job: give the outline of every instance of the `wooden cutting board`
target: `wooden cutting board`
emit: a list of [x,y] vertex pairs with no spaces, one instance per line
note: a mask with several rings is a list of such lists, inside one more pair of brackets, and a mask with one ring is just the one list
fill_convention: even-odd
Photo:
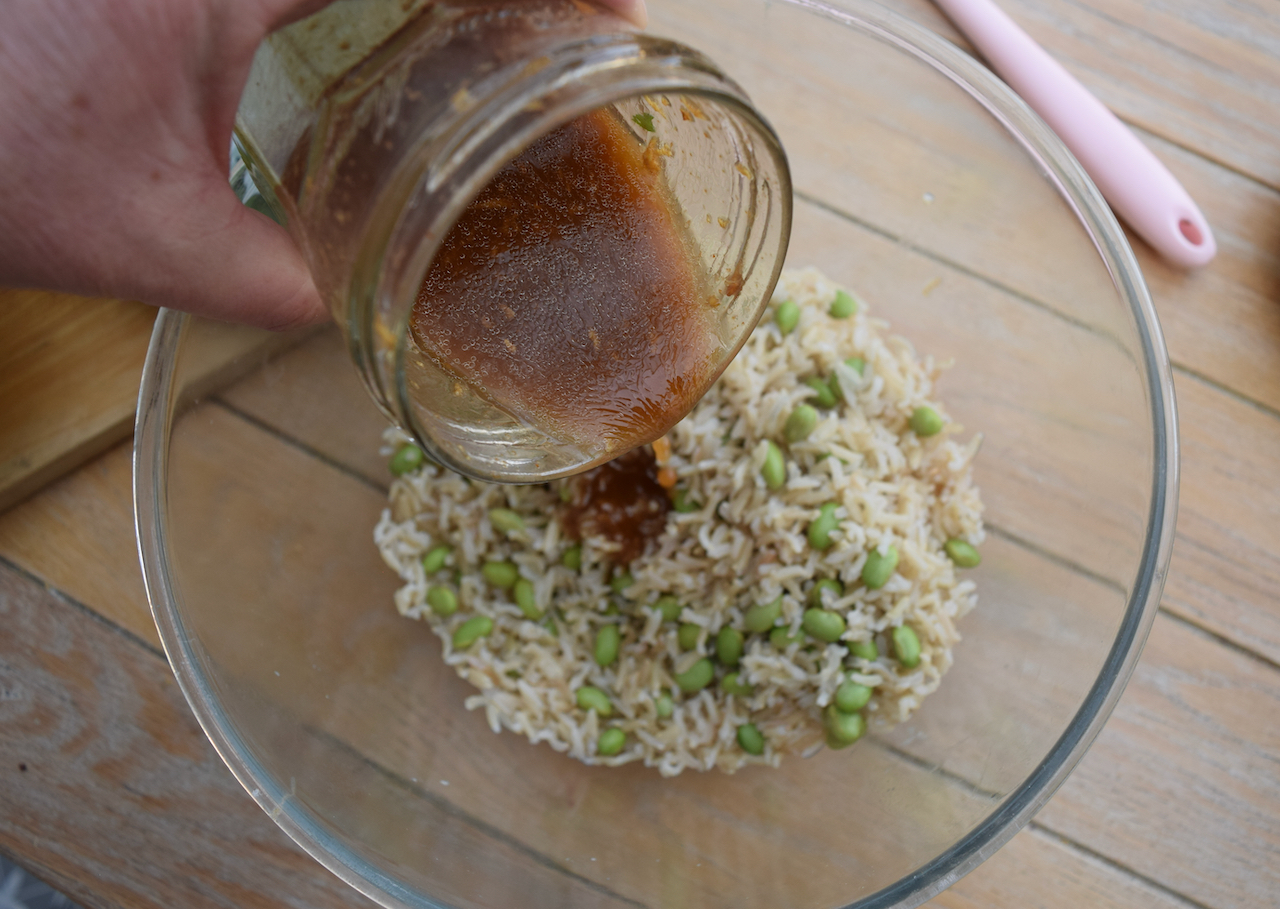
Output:
[[[132,431],[142,369],[157,309],[137,302],[108,299],[90,299],[45,291],[0,288],[0,512],[112,445],[128,437]],[[198,374],[216,375],[241,353],[267,342],[271,334],[228,325],[222,342],[199,352]]]

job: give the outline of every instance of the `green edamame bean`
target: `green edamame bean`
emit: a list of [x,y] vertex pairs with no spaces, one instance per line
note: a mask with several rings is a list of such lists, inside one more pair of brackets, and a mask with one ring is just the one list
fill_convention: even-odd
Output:
[[818,414],[815,408],[807,404],[800,404],[790,414],[784,426],[783,433],[787,442],[793,444],[801,441],[806,438],[812,433],[818,422]]
[[612,756],[617,754],[623,749],[626,739],[625,731],[616,727],[610,727],[602,732],[597,741],[597,753],[602,756]]
[[819,640],[829,643],[839,640],[846,630],[846,623],[843,617],[836,613],[828,610],[814,608],[810,608],[803,614],[802,625],[805,632]]
[[826,740],[829,747],[836,749],[845,747],[853,743],[863,736],[866,730],[865,720],[860,713],[842,713],[832,702],[824,712],[824,724],[826,732]]
[[980,564],[981,557],[976,548],[963,539],[951,538],[944,545],[945,551],[954,564],[962,568],[972,568]]
[[911,429],[920,437],[927,437],[935,435],[942,430],[944,423],[943,419],[932,407],[922,406],[915,409],[910,418]]
[[787,299],[778,304],[774,313],[774,321],[782,335],[786,336],[797,327],[801,313],[799,306],[792,299]]
[[787,477],[785,460],[781,450],[773,441],[768,441],[765,458],[761,470],[761,474],[767,489],[775,491],[784,485]]
[[870,687],[847,679],[836,691],[833,702],[839,711],[846,713],[854,713],[862,709],[869,701],[873,693]]
[[843,390],[839,382],[839,377],[834,371],[827,381],[833,396],[837,402],[845,400]]
[[730,695],[735,695],[745,697],[750,696],[753,692],[753,687],[742,681],[738,672],[730,672],[721,679],[720,688]]
[[543,612],[537,606],[533,583],[528,579],[520,578],[515,583],[512,589],[512,598],[525,617],[531,620],[537,620]]
[[561,564],[565,567],[571,570],[576,571],[581,568],[582,560],[582,546],[576,544],[566,549],[562,555],[561,560]]
[[[838,401],[844,400],[844,394],[839,382],[839,378],[837,373],[834,371],[828,380],[828,384],[834,397]],[[865,362],[861,357],[851,357],[844,361],[845,365],[852,369],[860,376],[864,374]]]
[[682,607],[676,597],[671,595],[663,595],[653,604],[653,608],[662,614],[664,621],[674,621],[678,619],[682,611]]
[[420,468],[426,463],[426,458],[422,450],[412,443],[405,443],[393,455],[389,463],[389,470],[395,476],[402,476]]
[[765,748],[765,739],[757,727],[752,723],[746,723],[737,727],[736,736],[739,745],[743,750],[752,755],[762,755]]
[[680,488],[675,491],[672,501],[672,509],[678,513],[693,513],[699,511],[702,506],[699,502],[690,498],[688,490]]
[[823,594],[828,591],[832,593],[831,600],[839,599],[844,593],[844,588],[842,583],[836,579],[824,578],[817,581],[810,590],[809,601],[810,606],[822,609],[825,605]]
[[613,575],[610,581],[610,586],[615,594],[620,594],[626,589],[634,584],[634,578],[629,572],[623,571]]
[[517,512],[506,508],[494,508],[489,510],[488,515],[491,524],[495,530],[504,533],[509,533],[525,529],[525,521]]
[[673,701],[670,695],[664,692],[655,701],[655,712],[659,718],[669,718],[673,712]]
[[422,558],[422,566],[425,574],[430,575],[442,569],[452,551],[452,547],[445,545],[437,545],[428,551]]
[[770,643],[776,650],[782,651],[792,644],[800,642],[804,639],[801,634],[792,634],[788,627],[777,627],[772,630],[769,637]]
[[780,595],[770,603],[754,605],[745,611],[743,623],[748,632],[765,632],[772,628],[781,617],[782,611],[782,596]]
[[861,575],[864,584],[870,589],[878,589],[884,586],[896,570],[899,560],[899,555],[895,546],[890,545],[882,555],[878,549],[870,551],[864,564]]
[[714,667],[710,659],[703,657],[695,662],[683,672],[675,674],[674,679],[676,683],[684,693],[691,694],[700,691],[710,683],[714,676]]
[[697,645],[701,632],[701,626],[691,623],[685,623],[680,625],[677,631],[677,640],[681,649],[686,651],[695,649]]
[[578,707],[585,711],[595,710],[600,717],[609,717],[613,711],[611,700],[605,692],[595,686],[585,685],[576,690],[575,699]]
[[426,596],[426,602],[435,614],[444,617],[454,614],[458,608],[458,601],[455,592],[447,587],[436,586],[428,589]]
[[891,633],[895,657],[901,665],[908,669],[914,668],[919,664],[921,656],[921,647],[919,639],[915,631],[909,626],[904,624],[894,628]]
[[486,581],[495,587],[505,590],[511,588],[519,578],[519,574],[517,566],[511,562],[485,561],[481,568],[481,572]]
[[716,654],[721,663],[727,666],[736,666],[739,662],[743,652],[744,640],[741,632],[733,628],[727,626],[720,629],[716,638]]
[[835,407],[839,400],[829,383],[821,378],[815,376],[804,379],[804,383],[814,391],[813,399],[818,407],[827,408]]
[[832,545],[833,541],[830,535],[839,525],[839,520],[836,516],[837,503],[829,502],[820,506],[819,515],[809,525],[807,531],[808,542],[815,550],[824,551]]
[[875,661],[878,657],[878,649],[873,639],[867,639],[869,640],[853,642],[848,645],[851,656],[870,661]]
[[594,658],[598,665],[605,667],[610,665],[617,660],[620,644],[620,632],[617,625],[610,624],[604,626],[597,632],[594,649]]
[[455,630],[452,640],[452,645],[455,650],[465,649],[479,639],[488,635],[493,631],[493,620],[487,616],[477,615],[467,620]]
[[835,298],[829,308],[829,313],[832,317],[842,319],[852,316],[857,311],[857,304],[855,299],[845,290],[841,289],[837,293]]

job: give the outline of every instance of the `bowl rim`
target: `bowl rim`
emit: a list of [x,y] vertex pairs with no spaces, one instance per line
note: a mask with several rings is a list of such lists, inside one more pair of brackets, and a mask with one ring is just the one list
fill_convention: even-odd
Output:
[[[910,54],[944,76],[985,108],[1044,172],[1090,236],[1111,277],[1121,301],[1128,303],[1140,343],[1152,434],[1152,484],[1146,536],[1119,629],[1095,681],[1062,735],[1030,775],[1004,798],[999,806],[944,852],[899,880],[851,905],[861,909],[912,909],[939,893],[982,863],[1022,829],[1063,783],[1100,732],[1133,673],[1158,610],[1172,550],[1177,508],[1179,463],[1176,408],[1170,363],[1156,312],[1135,257],[1121,227],[1087,174],[1049,127],[989,69],[946,39],[868,0],[771,0],[819,15]],[[292,840],[342,880],[377,903],[397,909],[440,909],[440,903],[412,890],[336,839],[253,755],[220,706],[206,666],[181,618],[166,547],[168,444],[177,402],[174,375],[181,343],[192,321],[187,315],[162,308],[157,317],[143,371],[136,418],[133,469],[135,529],[146,594],[163,647],[180,688],[210,742],[245,790]]]

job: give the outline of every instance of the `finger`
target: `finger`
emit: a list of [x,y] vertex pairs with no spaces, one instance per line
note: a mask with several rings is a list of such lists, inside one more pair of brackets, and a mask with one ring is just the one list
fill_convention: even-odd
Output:
[[641,28],[646,27],[648,22],[647,11],[644,0],[593,0],[598,4],[611,10]]
[[195,217],[179,216],[153,248],[149,267],[134,295],[146,301],[224,321],[237,322],[281,331],[323,321],[328,315],[299,251],[284,229],[262,214],[244,207],[228,188],[215,194],[200,207],[192,207]]

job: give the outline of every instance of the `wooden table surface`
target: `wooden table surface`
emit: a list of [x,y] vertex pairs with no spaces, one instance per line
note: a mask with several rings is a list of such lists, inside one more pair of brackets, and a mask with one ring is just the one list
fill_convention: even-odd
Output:
[[[993,858],[928,904],[939,907],[1280,907],[1280,3],[1275,0],[1006,0],[1005,9],[1143,136],[1197,199],[1216,231],[1220,252],[1211,266],[1192,274],[1171,269],[1135,240],[1172,358],[1181,423],[1182,482],[1177,536],[1161,609],[1134,677],[1106,728],[1069,780],[1036,819]],[[0,596],[0,851],[89,907],[369,906],[288,840],[239,787],[200,732],[164,660],[144,596],[134,543],[127,430],[151,313],[138,304],[0,291],[0,330],[20,312],[69,312],[110,344],[65,363],[103,397],[91,414],[69,410],[62,386],[35,408],[23,380],[47,389],[49,379],[23,375],[15,354],[0,361],[0,507]],[[945,20],[926,2],[903,0],[899,10],[962,44]]]

